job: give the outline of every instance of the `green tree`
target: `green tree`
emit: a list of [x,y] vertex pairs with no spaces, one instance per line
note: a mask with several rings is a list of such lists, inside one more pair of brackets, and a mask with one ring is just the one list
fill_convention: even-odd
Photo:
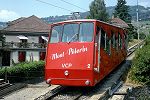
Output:
[[131,40],[136,39],[138,38],[137,34],[137,30],[132,24],[128,24],[129,26],[129,28],[127,28],[128,37],[129,41],[133,41]]
[[126,5],[126,0],[118,0],[117,6],[116,6],[114,14],[114,17],[117,17],[123,20],[127,23],[131,23],[131,15],[129,13],[129,6]]
[[103,21],[108,21],[108,17],[109,18],[107,11],[106,13],[106,9],[105,5],[104,0],[96,0],[92,1],[92,3],[90,5],[90,16],[89,14],[88,18],[95,19]]
[[129,13],[129,6],[126,5],[127,1],[126,3],[126,0],[118,0],[118,2],[115,9],[114,16],[115,17],[117,17],[121,19],[127,23],[129,27],[130,28],[127,28],[129,39],[129,41],[135,38],[137,38],[137,29],[131,24],[131,20],[132,18],[130,14]]

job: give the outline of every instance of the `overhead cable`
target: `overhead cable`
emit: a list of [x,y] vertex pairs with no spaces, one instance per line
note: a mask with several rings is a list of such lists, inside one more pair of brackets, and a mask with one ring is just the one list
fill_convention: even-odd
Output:
[[61,9],[71,12],[74,12],[70,10],[59,6],[57,6],[53,4],[40,0],[35,0],[37,1],[51,6]]
[[81,9],[85,11],[87,11],[87,10],[76,5],[71,3],[64,0],[59,0],[61,1],[71,5]]

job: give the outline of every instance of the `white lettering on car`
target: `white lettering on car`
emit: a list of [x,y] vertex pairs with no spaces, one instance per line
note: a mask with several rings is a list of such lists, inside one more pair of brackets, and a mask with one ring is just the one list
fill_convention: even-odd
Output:
[[83,47],[76,49],[78,48],[69,48],[65,53],[64,51],[61,53],[55,53],[51,54],[51,59],[54,60],[65,57],[65,55],[70,55],[68,56],[73,55],[74,55],[86,52],[88,51],[88,48],[84,46]]
[[64,52],[63,52],[59,54],[58,53],[52,54],[52,60],[64,57]]
[[70,68],[72,65],[72,63],[64,63],[63,65],[62,63],[62,68]]

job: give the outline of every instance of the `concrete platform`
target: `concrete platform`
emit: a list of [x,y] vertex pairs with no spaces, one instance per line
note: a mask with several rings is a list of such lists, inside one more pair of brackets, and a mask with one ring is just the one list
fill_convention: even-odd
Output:
[[57,87],[57,85],[54,85],[50,86],[45,83],[46,82],[42,82],[37,84],[32,85],[34,84],[29,84],[27,87],[16,91],[4,97],[3,96],[3,100],[32,100],[36,99],[42,95],[44,95],[48,92]]

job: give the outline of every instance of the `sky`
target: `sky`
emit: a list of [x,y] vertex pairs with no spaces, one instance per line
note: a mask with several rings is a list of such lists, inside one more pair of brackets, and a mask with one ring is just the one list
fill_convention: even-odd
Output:
[[[20,17],[28,17],[32,15],[34,15],[40,18],[43,17],[54,16],[59,15],[57,16],[64,15],[68,15],[72,12],[82,12],[89,11],[89,7],[90,3],[94,0],[1,0],[0,3],[0,21],[2,22],[11,21],[16,19]],[[106,7],[111,6],[115,6],[117,4],[117,0],[104,0],[106,5]],[[150,0],[138,0],[139,1],[139,5],[142,5],[146,7],[150,7]],[[128,6],[129,5],[135,5],[137,4],[137,0],[130,0],[126,0]],[[76,7],[72,5],[68,4],[62,1],[65,1],[78,6],[78,7]],[[38,2],[41,1],[46,2],[46,3]],[[51,4],[55,6],[58,6],[56,7],[51,6]],[[47,2],[49,4],[46,4]],[[81,8],[78,8],[79,6]],[[59,7],[61,8],[58,8]]]

